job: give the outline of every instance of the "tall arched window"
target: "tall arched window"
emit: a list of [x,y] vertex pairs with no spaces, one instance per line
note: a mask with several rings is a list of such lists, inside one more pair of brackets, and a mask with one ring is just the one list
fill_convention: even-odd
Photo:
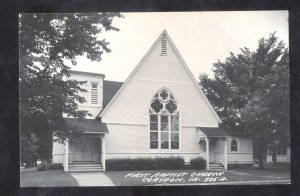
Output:
[[238,150],[238,145],[236,140],[234,138],[231,142],[231,151],[233,152],[237,152]]
[[151,102],[149,110],[150,116],[150,149],[179,149],[179,113],[178,109],[177,104],[172,94],[166,89],[162,89],[155,95]]

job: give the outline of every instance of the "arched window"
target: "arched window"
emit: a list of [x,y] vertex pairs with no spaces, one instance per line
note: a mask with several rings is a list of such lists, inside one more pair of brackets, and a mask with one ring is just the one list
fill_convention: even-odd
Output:
[[231,151],[233,152],[237,152],[238,150],[238,145],[236,140],[234,138],[231,142]]
[[162,89],[155,95],[151,102],[149,110],[150,116],[150,149],[179,149],[179,113],[178,109],[177,104],[172,94],[166,89]]

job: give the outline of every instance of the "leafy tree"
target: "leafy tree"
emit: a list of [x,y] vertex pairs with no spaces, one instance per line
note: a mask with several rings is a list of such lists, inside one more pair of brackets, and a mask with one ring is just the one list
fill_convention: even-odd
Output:
[[30,167],[35,166],[35,162],[38,157],[38,151],[37,153],[38,147],[37,142],[39,141],[33,132],[29,137],[22,137],[22,135],[20,139],[21,149],[21,162],[26,164],[26,167]]
[[66,65],[66,61],[76,66],[76,57],[84,55],[89,59],[93,61],[100,61],[103,53],[112,51],[108,48],[109,42],[99,37],[102,31],[119,31],[119,29],[111,25],[114,17],[123,17],[118,13],[78,14],[21,14],[19,18],[20,58],[20,121],[21,135],[28,138],[33,132],[38,138],[38,152],[41,159],[46,161],[51,160],[53,138],[62,143],[67,138],[74,134],[78,134],[81,132],[77,130],[71,131],[63,119],[63,114],[74,117],[80,120],[84,120],[89,113],[83,110],[78,110],[78,103],[82,103],[86,100],[77,93],[86,91],[79,86],[85,81],[61,80],[62,77],[70,77],[69,73],[70,67]]
[[289,145],[290,128],[289,95],[289,53],[282,40],[279,43],[274,31],[268,38],[261,38],[258,43],[258,48],[254,51],[250,51],[247,47],[241,49],[241,53],[236,55],[231,53],[225,62],[218,62],[214,64],[214,78],[210,78],[205,74],[200,74],[200,84],[204,92],[216,110],[223,122],[222,126],[231,133],[252,137],[254,144],[254,154],[259,160],[259,167],[263,168],[263,160],[269,147],[275,147],[279,144]]

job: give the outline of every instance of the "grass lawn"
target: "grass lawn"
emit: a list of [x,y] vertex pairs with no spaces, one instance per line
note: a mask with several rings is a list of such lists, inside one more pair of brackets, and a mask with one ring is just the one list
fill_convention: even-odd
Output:
[[228,182],[232,184],[233,183],[238,183],[247,181],[251,181],[255,184],[260,184],[260,182],[275,181],[271,183],[274,183],[284,181],[288,184],[290,179],[290,171],[281,171],[259,170],[250,169],[248,170],[234,170],[220,171],[191,170],[176,170],[150,171],[116,171],[104,172],[117,186],[133,186],[165,184],[210,184],[221,183],[223,184]]
[[25,169],[21,169],[20,172],[20,186],[23,187],[50,187],[71,186],[78,186],[78,184],[76,180],[69,174],[61,170],[38,171],[37,170],[36,168],[27,168]]
[[[238,170],[217,171],[195,170],[179,170],[135,171],[114,171],[104,172],[105,175],[111,179],[116,186],[131,186],[154,185],[168,185],[185,184],[189,185],[222,184],[242,184],[240,183],[249,184],[290,184],[290,170],[273,170],[243,169]],[[61,170],[37,171],[36,168],[30,168],[28,169],[21,169],[20,176],[20,183],[21,187],[50,187],[73,186],[79,186],[79,184],[73,176]],[[89,179],[89,172],[85,174]],[[102,180],[99,178],[97,177],[97,180]]]

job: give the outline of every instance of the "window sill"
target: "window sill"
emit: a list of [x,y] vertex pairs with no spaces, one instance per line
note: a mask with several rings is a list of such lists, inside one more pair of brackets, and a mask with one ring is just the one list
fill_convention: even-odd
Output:
[[162,153],[176,153],[181,152],[181,149],[150,149],[151,152]]

